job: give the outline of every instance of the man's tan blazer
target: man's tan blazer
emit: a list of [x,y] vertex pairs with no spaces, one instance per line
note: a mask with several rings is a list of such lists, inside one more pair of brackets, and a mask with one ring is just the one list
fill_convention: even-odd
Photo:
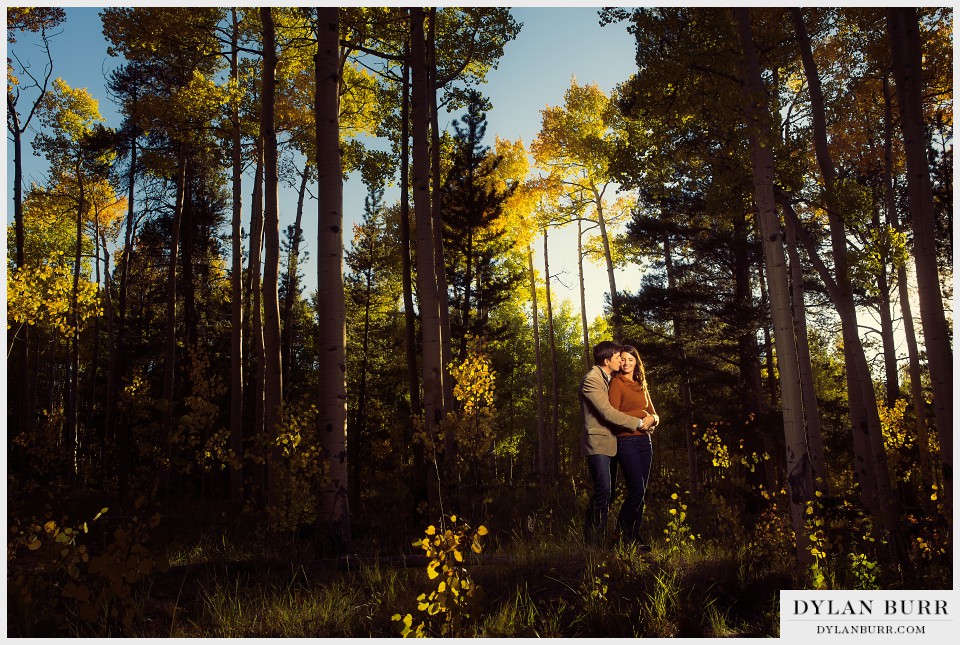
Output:
[[617,451],[617,441],[613,432],[620,429],[627,431],[636,429],[641,422],[639,418],[629,415],[618,410],[611,405],[608,397],[609,383],[600,366],[595,366],[582,378],[579,395],[583,420],[581,440],[581,455],[586,456],[597,454],[615,456]]

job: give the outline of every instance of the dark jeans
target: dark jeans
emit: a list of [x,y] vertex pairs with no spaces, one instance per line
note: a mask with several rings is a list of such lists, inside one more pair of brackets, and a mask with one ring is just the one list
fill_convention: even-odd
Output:
[[617,521],[617,530],[622,540],[640,542],[639,531],[643,515],[646,491],[650,476],[653,453],[651,435],[617,437],[618,447],[616,461],[622,471],[627,487],[627,496],[622,505]]
[[588,503],[584,525],[584,536],[587,543],[602,544],[604,540],[606,528],[608,511],[616,478],[617,458],[599,454],[587,456],[587,463],[591,479],[593,483],[593,493]]

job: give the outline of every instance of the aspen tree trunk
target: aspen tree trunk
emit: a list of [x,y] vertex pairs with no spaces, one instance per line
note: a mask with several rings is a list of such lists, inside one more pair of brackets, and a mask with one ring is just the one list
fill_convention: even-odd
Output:
[[[743,417],[742,431],[748,451],[759,455],[763,453],[772,454],[774,450],[770,435],[759,425],[759,418],[763,410],[763,395],[760,375],[759,352],[755,327],[742,329],[737,339],[738,368],[742,384],[741,397],[741,409]],[[748,227],[745,212],[736,213],[733,223],[733,264],[735,284],[735,307],[745,313],[752,308],[751,264],[749,255]],[[768,460],[762,460],[762,467],[745,474],[755,485],[772,486],[774,482]]]
[[[881,335],[884,360],[885,390],[885,403],[887,407],[892,407],[900,395],[898,365],[891,308],[892,304],[891,287],[887,272],[888,258],[885,248],[881,253],[879,273],[876,277],[876,284],[878,292],[877,307],[881,324]],[[872,222],[875,228],[879,230],[881,226],[880,214],[877,206],[874,207]]]
[[[694,407],[690,382],[689,369],[684,341],[686,326],[679,312],[676,312],[673,320],[674,340],[681,366],[680,381],[680,396],[684,426],[685,443],[687,452],[688,484],[691,494],[698,495],[700,490],[695,438],[695,424]],[[668,289],[673,293],[677,288],[677,279],[673,261],[672,244],[668,233],[664,233],[664,260]]]
[[[103,302],[106,316],[107,371],[108,380],[111,364],[115,359],[115,323],[109,273],[110,255],[105,236],[100,224],[101,213],[94,204],[93,236],[94,242],[95,281],[97,285],[97,302]],[[94,319],[93,337],[94,336],[91,360],[90,377],[86,397],[88,403],[87,412],[88,418],[93,416],[97,402],[102,400],[106,403],[106,388],[102,394],[98,390],[98,385],[101,381],[101,367],[100,316],[96,315]],[[97,426],[97,447],[99,451],[96,460],[102,462],[105,456],[106,436],[106,418],[103,423]],[[103,265],[103,272],[101,276],[101,257]],[[102,277],[103,287],[100,287]]]
[[[911,565],[906,553],[906,547],[900,525],[901,508],[898,498],[894,496],[881,438],[874,437],[871,429],[875,427],[879,435],[880,424],[875,397],[871,407],[865,406],[869,415],[863,428],[854,427],[855,450],[858,430],[865,434],[867,463],[858,465],[858,473],[866,472],[872,465],[873,489],[868,489],[861,479],[861,486],[864,490],[864,503],[877,518],[878,523],[886,532],[898,563],[906,571],[910,571]],[[840,290],[829,274],[829,270],[818,256],[813,240],[805,233],[797,216],[789,204],[784,204],[788,225],[792,227],[803,244],[811,260],[829,291],[831,299],[838,304],[837,310],[843,326],[851,325],[856,318],[851,306],[843,306]],[[857,335],[852,340],[852,346],[847,348],[845,336],[845,359],[849,360],[853,370],[861,374],[870,372],[860,339]],[[872,383],[861,380],[860,387],[849,392],[850,399],[856,397],[861,404],[874,394]],[[869,499],[867,493],[873,493],[874,499]]]
[[[738,339],[739,368],[742,380],[745,385],[742,406],[746,416],[761,414],[763,406],[762,386],[760,376],[759,351],[755,329],[746,330]],[[748,224],[744,213],[737,213],[734,222],[734,271],[736,284],[735,291],[737,306],[745,311],[752,307],[752,297],[751,264],[749,255]]]
[[610,291],[611,317],[614,337],[617,342],[622,342],[623,332],[613,264],[609,238],[607,233],[602,204],[602,194],[594,191],[598,222],[604,255]]
[[476,277],[475,298],[477,313],[477,321],[475,324],[479,331],[489,323],[489,309],[485,301],[484,296],[485,266],[480,257],[476,258]]
[[[455,399],[453,393],[454,386],[452,378],[448,372],[448,366],[453,362],[450,325],[448,285],[446,277],[443,244],[442,201],[442,183],[440,157],[440,137],[437,98],[438,84],[437,78],[436,35],[437,9],[433,6],[430,10],[429,33],[426,41],[427,53],[427,81],[428,85],[431,143],[432,208],[431,213],[433,224],[435,267],[440,316],[441,350],[441,375],[444,409],[453,409]],[[448,469],[455,467],[457,451],[457,438],[452,426],[445,431],[445,450],[444,461]],[[451,484],[453,480],[453,471],[448,471]]]
[[461,320],[464,333],[460,341],[460,360],[464,360],[466,356],[467,337],[470,332],[469,326],[470,318],[470,302],[472,293],[473,281],[473,245],[474,237],[472,228],[467,234],[467,240],[465,258],[466,263],[463,295],[463,299],[461,305]]
[[559,373],[555,329],[553,322],[552,303],[552,297],[550,285],[550,277],[548,247],[548,230],[544,227],[544,253],[547,317],[551,362],[552,392],[552,428],[547,432],[548,460],[547,464],[548,474],[551,478],[555,477],[558,471],[559,396]]
[[[897,279],[901,311],[908,354],[908,368],[911,396],[914,414],[914,427],[919,447],[921,478],[924,492],[930,491],[934,483],[933,470],[931,461],[927,423],[926,405],[922,390],[921,369],[908,283],[907,268],[902,262],[897,265]],[[893,120],[888,76],[884,74],[883,83],[884,105],[884,191],[888,226],[900,230],[904,229],[899,220],[893,184]],[[920,497],[925,505],[931,506],[929,496],[925,494]]]
[[[871,457],[872,429],[868,419],[867,403],[859,383],[861,376],[856,365],[856,349],[849,347],[848,329],[842,335],[844,343],[843,350],[847,387],[849,414],[853,436],[855,473],[857,480],[861,485],[861,492],[864,503],[871,512],[879,517],[880,507],[883,503],[878,497],[878,474],[875,462]],[[843,300],[845,295],[841,294],[837,297]],[[859,337],[854,343],[859,343]]]
[[[24,127],[20,125],[19,116],[10,94],[8,92],[8,115],[13,142],[14,180],[13,184],[16,267],[23,268],[25,261],[24,247],[25,243],[25,234],[23,216],[23,201],[22,138]],[[27,123],[31,120],[28,116]]]
[[[249,286],[248,291],[248,298],[252,300],[250,316],[251,323],[252,367],[250,403],[249,407],[251,416],[249,435],[252,440],[258,441],[262,438],[264,430],[264,364],[265,360],[263,327],[261,277],[261,265],[263,248],[263,138],[258,136],[255,145],[256,160],[251,204],[250,249],[248,261]],[[262,502],[266,491],[266,469],[265,465],[255,464],[254,469],[254,482]]]
[[814,383],[806,319],[803,279],[803,271],[798,250],[795,232],[790,226],[786,227],[785,242],[789,257],[789,261],[792,307],[795,329],[803,407],[811,465],[813,469],[814,485],[817,490],[830,491],[830,481],[827,476],[825,454],[822,438],[819,410]]
[[[816,439],[811,440],[811,430],[819,437],[819,416],[813,384],[812,366],[804,363],[803,354],[805,348],[809,356],[809,345],[807,341],[804,293],[802,287],[802,268],[798,261],[796,265],[800,278],[800,289],[791,289],[798,354],[802,396],[804,403],[804,419],[807,425],[811,459],[814,470],[814,484],[815,488],[819,485],[816,480],[817,468],[816,449],[812,447]],[[781,84],[782,74],[779,66],[774,66],[771,71],[771,111],[776,132],[782,133],[783,140],[789,139],[789,125],[784,123]],[[770,403],[775,405],[777,387],[774,377],[773,352],[769,326],[763,321],[764,348],[769,376],[767,380],[770,390]],[[781,487],[780,478],[782,458],[778,450],[767,450],[772,458],[764,461],[764,467],[769,481],[778,488]],[[763,272],[763,258],[757,268],[759,286],[765,307],[767,302]],[[785,239],[788,252],[796,250],[796,245],[790,243],[789,233]],[[795,284],[793,270],[795,266],[791,258],[790,268],[791,274],[791,285]],[[810,401],[813,405],[812,415],[807,414]],[[809,397],[807,393],[807,380],[809,380]],[[781,141],[778,136],[778,148]]]
[[[305,164],[301,176],[301,180],[298,196],[296,215],[288,260],[285,282],[285,296],[281,321],[282,335],[281,354],[283,373],[283,382],[288,383],[292,366],[293,348],[293,330],[294,326],[292,317],[293,305],[298,298],[299,288],[299,257],[302,232],[301,228],[306,189],[309,177],[309,166]],[[289,395],[289,388],[285,388],[285,400]]]
[[[350,483],[350,502],[355,508],[359,508],[363,466],[365,451],[366,418],[367,370],[361,367],[356,409],[352,414],[353,422],[348,424],[350,439],[349,479]],[[370,331],[370,314],[373,289],[373,268],[369,265],[364,272],[365,282],[363,324],[362,329],[361,356],[367,356],[369,351]],[[374,236],[369,236],[370,243],[365,252],[371,259],[377,251]]]
[[339,147],[339,100],[341,83],[339,7],[317,7],[317,54],[315,68],[316,93],[315,101],[318,172],[320,191],[318,210],[318,299],[321,304],[319,315],[320,359],[319,426],[323,450],[329,464],[328,477],[321,494],[318,521],[324,533],[332,537],[338,551],[349,552],[352,542],[348,496],[348,457],[346,371],[346,322],[343,268],[343,199],[342,168]]
[[[936,477],[930,452],[930,440],[928,434],[926,404],[922,384],[922,372],[914,320],[910,300],[911,294],[909,288],[906,266],[901,265],[898,270],[899,296],[904,327],[904,334],[908,350],[908,370],[910,381],[911,398],[914,411],[914,426],[918,442],[922,483],[925,493],[929,493],[934,484],[943,487],[943,481]],[[921,499],[928,506],[930,501],[929,495],[924,494]]]
[[535,360],[537,420],[538,454],[537,467],[541,489],[547,485],[547,465],[549,453],[549,446],[544,419],[543,402],[543,385],[542,362],[540,346],[539,321],[537,297],[537,285],[533,257],[533,249],[531,244],[527,249],[528,267],[530,278]]
[[[929,167],[927,159],[922,106],[922,56],[916,8],[887,8],[887,22],[891,44],[906,162],[911,221],[914,238],[914,257],[922,327],[934,398],[935,419],[940,445],[941,470],[944,481],[945,508],[949,508],[952,495],[953,432],[952,415],[952,354],[949,328],[946,322],[936,257],[935,228]],[[952,527],[952,512],[947,520]]]
[[74,269],[69,318],[70,324],[70,349],[68,362],[67,401],[65,412],[65,430],[63,444],[66,455],[66,463],[68,476],[72,481],[77,472],[78,420],[79,374],[79,327],[78,306],[79,281],[81,266],[83,229],[83,216],[85,209],[85,197],[82,170],[78,162],[76,170],[79,192],[76,215],[76,237]]
[[[763,366],[767,372],[767,377],[765,381],[761,378],[761,388],[766,387],[765,398],[765,404],[768,409],[775,408],[778,404],[778,386],[774,364],[774,353],[770,325],[766,319],[762,323],[762,338]],[[769,454],[771,458],[764,462],[767,478],[780,488],[785,469],[784,464],[784,455],[778,451]],[[767,291],[764,267],[764,260],[761,256],[756,267],[761,304],[769,310],[769,300]]]
[[774,163],[770,122],[757,54],[753,42],[749,9],[736,7],[733,11],[744,54],[742,88],[745,120],[751,151],[758,219],[767,269],[782,400],[791,514],[796,540],[798,561],[803,565],[811,564],[813,558],[807,549],[808,541],[804,518],[806,504],[813,499],[812,473],[803,425],[800,382],[789,295],[786,262],[773,193],[773,179]]
[[[769,401],[770,408],[778,406],[778,388],[775,377],[775,373],[772,340],[769,325],[764,324],[763,329],[765,365],[767,372],[767,378],[766,383],[768,391]],[[758,280],[762,302],[769,306],[769,297],[767,291],[766,281],[763,261],[762,258],[758,267]]]
[[441,320],[435,257],[433,223],[430,206],[429,174],[429,87],[423,27],[424,13],[421,8],[411,7],[410,12],[412,87],[411,99],[413,132],[413,149],[412,180],[414,192],[413,198],[416,223],[417,292],[421,317],[423,369],[424,428],[429,440],[436,441],[438,427],[444,416],[444,405]]
[[125,329],[128,292],[128,277],[134,225],[135,182],[138,151],[137,137],[134,133],[131,139],[130,166],[128,176],[128,208],[126,216],[124,242],[119,268],[120,276],[117,311],[114,363],[108,374],[106,424],[108,437],[115,439],[117,448],[117,493],[121,503],[125,501],[128,492],[131,454],[131,430],[128,424],[120,424],[118,420],[118,406],[120,391],[120,384],[126,369],[126,350]]
[[[93,409],[93,402],[97,400],[96,387],[100,370],[100,315],[95,315],[93,323],[93,346],[91,356],[91,364],[87,374],[89,379],[85,397],[87,404],[86,417],[91,418]],[[101,249],[100,241],[101,233],[99,225],[99,215],[94,204],[93,221],[94,262],[96,291],[96,299],[99,303],[105,295],[101,288],[101,272],[100,268],[101,258],[101,253],[106,256],[106,245]],[[101,425],[97,438],[101,451],[104,444],[104,429]],[[112,351],[112,337],[108,337],[108,351]]]
[[[232,176],[232,211],[231,234],[232,251],[231,266],[231,396],[229,449],[237,460],[243,459],[243,339],[242,252],[242,166],[239,106],[235,104],[231,112]],[[232,7],[231,56],[230,69],[231,79],[239,80],[238,44],[239,32],[237,9]],[[235,506],[243,503],[243,467],[230,467],[230,499]]]
[[185,203],[181,225],[181,248],[180,252],[182,293],[184,329],[184,343],[186,351],[185,364],[180,371],[188,376],[189,386],[188,392],[193,393],[192,369],[197,342],[197,328],[196,295],[193,257],[195,241],[194,210],[191,206],[193,202],[193,183],[188,179],[185,189]]
[[173,450],[172,442],[174,431],[173,417],[176,351],[176,318],[177,270],[181,223],[184,207],[187,159],[185,143],[180,143],[176,184],[176,195],[170,243],[170,255],[168,262],[166,316],[166,330],[163,393],[165,404],[162,415],[162,439],[165,459],[160,469],[159,489],[165,493],[169,493]]
[[[854,446],[862,490],[867,491],[866,503],[879,517],[883,494],[878,487],[880,461],[886,472],[886,459],[881,440],[879,444],[880,454],[874,454],[877,439],[882,437],[877,415],[876,424],[871,423],[871,416],[876,416],[876,403],[869,372],[861,373],[857,367],[856,346],[860,343],[851,283],[848,268],[846,234],[835,194],[836,175],[827,142],[824,104],[818,71],[812,57],[809,40],[800,9],[791,9],[801,56],[810,92],[815,154],[822,176],[829,220],[836,289],[835,306],[853,312],[852,318],[841,315],[850,420],[853,430]],[[864,387],[864,380],[870,381],[869,394]]]
[[[400,244],[405,327],[405,341],[408,387],[410,398],[410,411],[411,419],[423,413],[416,349],[416,324],[413,301],[412,281],[409,194],[410,169],[409,100],[410,53],[409,42],[405,42],[402,76],[401,123],[400,234]],[[414,472],[417,473],[415,482],[414,509],[418,508],[420,503],[428,500],[429,478],[424,451],[424,442],[413,440],[412,432],[413,424],[408,422],[407,443],[412,449]]]
[[[798,42],[810,92],[815,152],[824,182],[832,245],[834,268],[834,288],[829,290],[840,315],[843,333],[845,362],[847,367],[848,395],[854,435],[861,432],[865,433],[867,464],[873,468],[872,478],[876,499],[875,512],[887,532],[898,563],[905,568],[910,566],[900,525],[901,507],[893,492],[883,440],[876,396],[869,367],[863,350],[847,262],[846,232],[834,188],[836,176],[827,141],[824,103],[818,71],[814,61],[800,8],[791,9],[798,37]],[[799,227],[799,222],[791,215],[794,225]],[[815,253],[813,249],[808,249],[811,256]]]
[[[30,376],[29,363],[30,325],[23,325],[16,333],[10,334],[8,353],[15,357],[16,377],[11,380],[7,387],[12,386],[16,410],[16,431],[7,431],[7,453],[10,459],[9,465],[11,472],[16,472],[20,464],[21,452],[13,441],[19,432],[28,436],[32,436],[33,416],[32,398],[30,394]],[[15,106],[11,105],[11,98],[8,92],[8,117],[12,125],[14,156],[14,183],[13,188],[16,267],[23,268],[25,260],[24,251],[24,235],[22,184],[22,135],[23,131]]]
[[[23,135],[27,131],[34,116],[40,108],[46,95],[53,68],[53,62],[45,27],[41,26],[40,30],[44,44],[43,48],[47,61],[43,81],[35,84],[39,92],[22,123],[17,108],[19,94],[14,94],[12,86],[8,84],[7,99],[7,124],[14,143],[14,180],[13,184],[16,267],[23,268],[25,263],[25,235],[23,215],[23,157],[22,153]],[[8,464],[11,472],[15,474],[23,468],[20,459],[23,455],[14,442],[18,432],[28,437],[32,436],[35,416],[34,403],[34,393],[31,388],[30,351],[30,325],[23,324],[8,340],[8,357],[13,356],[17,365],[12,372],[16,432],[7,432]],[[56,25],[60,21],[56,19],[50,26]],[[8,405],[8,421],[10,418],[10,409]]]
[[264,226],[263,301],[264,388],[264,430],[270,446],[267,463],[267,503],[273,506],[279,502],[280,452],[274,441],[280,431],[282,395],[282,370],[280,352],[280,328],[278,295],[279,261],[278,164],[277,135],[275,121],[276,80],[275,76],[277,61],[274,23],[271,8],[261,7],[260,12],[263,28],[263,66],[261,108],[261,131],[263,139],[264,169]]
[[[104,291],[105,311],[107,319],[107,359],[108,381],[110,373],[116,369],[117,358],[116,327],[116,319],[111,291],[110,264],[110,257],[105,236],[102,232],[99,232],[99,238],[104,250]],[[103,459],[104,448],[106,436],[106,422],[101,435],[101,459]]]
[[577,241],[578,275],[580,303],[580,307],[583,341],[584,372],[591,369],[593,363],[591,355],[592,348],[589,341],[589,331],[586,311],[585,292],[584,267],[583,263],[584,255],[582,244],[582,219],[578,218],[577,223],[578,228]]
[[405,42],[402,80],[401,127],[401,179],[400,183],[401,197],[400,227],[402,283],[404,304],[408,386],[412,413],[419,414],[422,407],[416,353],[416,330],[413,300],[412,281],[409,198],[409,159],[410,155],[409,142],[409,45]]

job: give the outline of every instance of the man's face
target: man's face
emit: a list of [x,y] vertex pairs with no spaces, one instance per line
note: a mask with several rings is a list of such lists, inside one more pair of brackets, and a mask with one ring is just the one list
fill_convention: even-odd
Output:
[[605,362],[606,366],[613,372],[619,371],[621,366],[621,357],[619,353],[615,353],[612,357]]

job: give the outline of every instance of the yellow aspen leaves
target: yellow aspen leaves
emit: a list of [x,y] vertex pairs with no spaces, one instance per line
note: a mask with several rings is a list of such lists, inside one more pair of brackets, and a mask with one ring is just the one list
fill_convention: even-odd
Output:
[[493,405],[496,374],[489,356],[484,352],[480,340],[473,337],[468,337],[468,350],[466,359],[461,364],[452,364],[450,368],[451,374],[455,380],[454,395],[461,404],[465,415],[476,414],[483,408]]
[[[62,253],[55,253],[38,266],[27,266],[7,271],[7,292],[8,330],[17,325],[41,326],[54,329],[65,335],[69,335],[75,331],[69,320],[69,315],[73,286],[73,269]],[[101,314],[96,295],[97,285],[82,277],[78,282],[77,301],[77,326],[81,328],[88,319]]]
[[443,636],[457,635],[464,622],[470,618],[473,605],[480,590],[472,581],[464,565],[464,548],[468,543],[476,554],[480,552],[479,538],[489,532],[483,525],[474,530],[455,514],[449,516],[450,526],[443,529],[442,535],[438,534],[436,526],[430,524],[424,531],[426,537],[415,543],[423,549],[429,561],[426,567],[428,579],[433,580],[439,578],[436,589],[428,593],[421,593],[417,598],[417,610],[424,613],[423,620],[415,626],[411,614],[401,617],[399,613],[392,616],[393,621],[402,623],[401,632],[402,637],[414,636],[421,637],[434,633]]

